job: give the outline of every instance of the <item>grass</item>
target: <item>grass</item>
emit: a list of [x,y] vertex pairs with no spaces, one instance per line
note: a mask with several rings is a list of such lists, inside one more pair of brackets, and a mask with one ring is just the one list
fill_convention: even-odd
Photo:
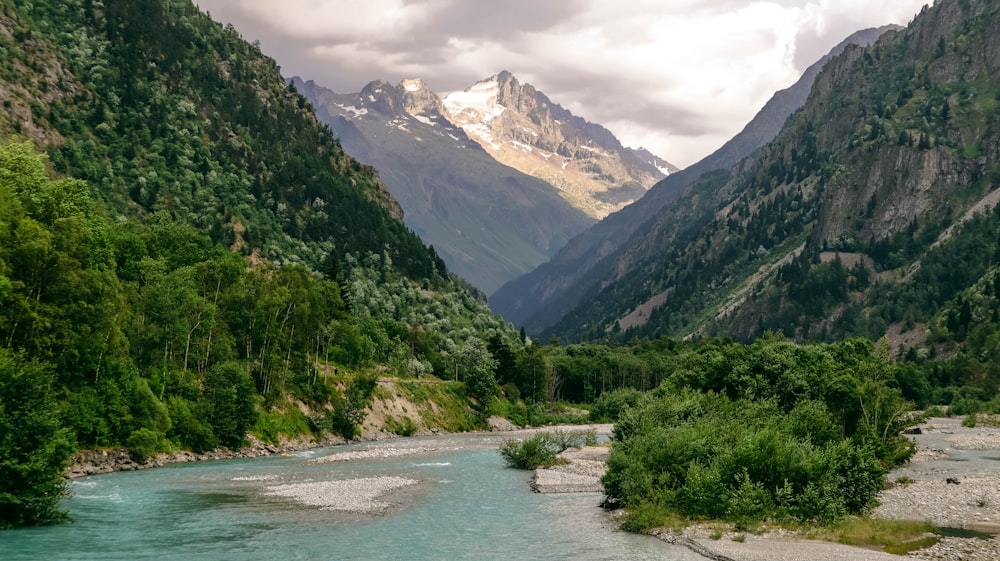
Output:
[[471,414],[471,406],[459,383],[440,380],[431,376],[425,376],[419,380],[396,379],[395,383],[397,392],[415,406],[413,414],[419,417],[422,425],[428,428],[435,428],[450,432],[462,432],[478,428],[477,421]]
[[312,434],[309,419],[296,407],[290,404],[285,404],[282,408],[262,412],[250,432],[265,442],[277,443],[281,436],[292,438]]
[[523,399],[511,400],[501,396],[491,402],[489,413],[506,418],[516,425],[526,427],[536,427],[552,425],[577,425],[590,423],[590,414],[586,405],[555,402],[528,404]]
[[921,522],[890,520],[852,516],[832,525],[808,530],[803,533],[810,538],[856,546],[883,549],[888,552],[900,554],[933,545],[939,537],[933,534],[938,530],[929,522]]
[[402,420],[397,419],[394,417],[389,417],[386,419],[384,429],[399,436],[409,437],[414,435],[417,431],[417,427],[409,416],[404,416]]
[[[803,525],[795,523],[762,523],[754,528],[748,529],[749,533],[760,534],[778,528],[792,531],[804,538],[884,551],[891,554],[902,555],[934,545],[944,536],[952,535],[949,528],[939,528],[928,522],[901,521],[852,516],[827,526]],[[630,512],[625,518],[625,525],[666,528],[679,533],[692,523],[709,527],[708,539],[719,540],[735,529],[733,525],[716,521],[684,520],[671,513],[655,507],[646,507],[637,512]],[[731,537],[733,541],[742,542],[746,540],[746,532],[740,532]]]

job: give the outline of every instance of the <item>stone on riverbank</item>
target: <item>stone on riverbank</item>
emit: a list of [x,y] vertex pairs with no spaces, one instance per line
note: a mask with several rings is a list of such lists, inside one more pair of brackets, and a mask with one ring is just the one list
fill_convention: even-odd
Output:
[[558,455],[569,463],[545,468],[537,469],[532,479],[531,486],[534,491],[540,493],[552,493],[603,492],[601,478],[606,471],[606,460],[610,450],[604,446],[588,446],[590,447],[568,449]]

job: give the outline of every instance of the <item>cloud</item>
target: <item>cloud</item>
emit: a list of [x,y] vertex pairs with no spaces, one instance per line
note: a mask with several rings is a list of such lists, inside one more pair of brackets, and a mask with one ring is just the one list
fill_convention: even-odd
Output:
[[237,0],[195,0],[217,20],[231,23],[249,40],[260,40],[263,50],[276,58],[286,75],[299,75],[340,92],[356,92],[373,79],[398,80],[419,77],[440,94],[460,90],[505,68],[583,118],[610,128],[626,145],[644,146],[677,165],[690,165],[738,133],[774,92],[792,84],[804,70],[847,36],[862,28],[909,22],[925,0],[895,0],[874,4],[867,0],[673,0],[667,3],[660,0],[494,0],[488,3],[457,0]]
[[439,7],[440,2],[408,2],[404,0],[366,0],[362,2],[347,0],[284,0],[279,3],[268,0],[206,1],[197,2],[202,8],[219,11],[229,17],[235,14],[273,29],[278,35],[293,38],[323,41],[348,42],[372,41],[380,43],[392,38],[405,37],[426,26]]

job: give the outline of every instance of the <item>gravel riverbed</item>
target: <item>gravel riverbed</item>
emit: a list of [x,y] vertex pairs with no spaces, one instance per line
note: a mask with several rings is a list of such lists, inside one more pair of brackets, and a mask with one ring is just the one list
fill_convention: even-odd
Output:
[[906,520],[928,520],[938,526],[985,531],[994,535],[990,539],[946,537],[933,546],[910,554],[911,558],[938,561],[1000,561],[1000,467],[1000,427],[989,426],[963,427],[961,417],[929,419],[919,427],[920,434],[907,435],[917,444],[918,452],[909,463],[893,471],[888,478],[895,485],[879,494],[880,505],[872,514],[877,517]]
[[607,469],[605,462],[609,454],[609,448],[605,446],[591,446],[578,449],[570,449],[563,452],[558,455],[569,463],[536,470],[531,482],[532,489],[540,493],[603,492],[603,487],[600,480]]
[[395,490],[412,485],[416,485],[418,481],[408,478],[393,476],[382,476],[341,480],[299,483],[269,486],[262,493],[267,496],[286,498],[307,506],[320,507],[321,510],[335,510],[366,514],[377,514],[383,512],[393,505],[383,500],[384,496]]

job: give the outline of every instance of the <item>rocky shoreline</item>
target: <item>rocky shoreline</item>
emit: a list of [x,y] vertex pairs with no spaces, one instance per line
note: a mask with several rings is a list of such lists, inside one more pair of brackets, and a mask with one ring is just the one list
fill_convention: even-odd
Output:
[[568,463],[545,468],[537,469],[529,482],[533,491],[540,493],[552,493],[603,492],[603,486],[600,480],[607,470],[606,461],[609,454],[609,446],[589,446],[584,448],[574,449],[568,449],[558,455]]
[[308,450],[313,448],[345,444],[346,440],[340,437],[331,436],[321,439],[308,439],[286,440],[277,445],[265,443],[253,437],[248,437],[249,445],[238,450],[231,450],[225,447],[202,453],[183,451],[171,454],[159,454],[142,462],[137,462],[126,449],[81,450],[74,454],[70,467],[66,471],[66,476],[72,479],[92,475],[124,471],[133,471],[164,466],[171,463],[182,463],[241,458],[250,458]]
[[[67,478],[73,479],[86,476],[123,471],[133,471],[165,466],[167,464],[242,458],[251,458],[303,451],[316,448],[346,444],[350,442],[339,436],[330,435],[319,439],[308,437],[296,439],[283,439],[279,444],[268,444],[251,435],[247,435],[248,445],[237,450],[222,447],[203,453],[184,451],[169,454],[161,453],[142,462],[136,461],[127,449],[121,448],[76,451],[65,473]],[[487,422],[492,432],[517,431],[518,427],[499,417],[491,417]],[[375,442],[399,437],[397,435],[381,431],[364,433],[357,442]],[[439,429],[434,429],[417,434],[423,436],[443,434]]]

